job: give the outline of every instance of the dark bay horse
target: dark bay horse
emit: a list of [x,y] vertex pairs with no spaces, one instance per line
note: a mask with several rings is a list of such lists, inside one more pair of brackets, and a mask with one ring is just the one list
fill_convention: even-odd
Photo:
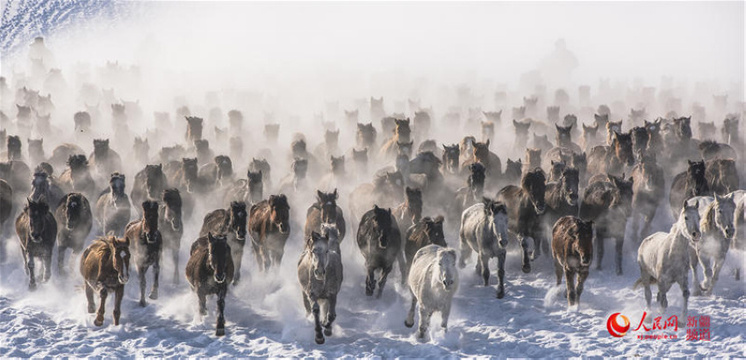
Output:
[[528,250],[527,238],[532,238],[534,242],[534,249],[531,258],[535,258],[541,254],[541,244],[544,236],[541,224],[541,218],[546,209],[545,197],[546,185],[544,172],[539,167],[525,174],[521,180],[521,186],[508,185],[498,192],[496,200],[505,204],[509,217],[509,229],[516,237],[522,249],[522,271],[526,273],[530,272],[531,268]]
[[142,205],[143,217],[139,220],[131,222],[125,228],[125,237],[129,243],[133,244],[135,264],[137,268],[140,285],[140,298],[139,305],[144,307],[146,304],[145,298],[146,278],[146,273],[149,267],[153,265],[153,282],[149,298],[155,301],[158,297],[160,263],[162,248],[162,237],[158,227],[158,216],[159,206],[156,201],[144,201]]
[[83,250],[86,238],[89,234],[92,227],[92,214],[89,202],[82,193],[69,193],[60,201],[55,211],[55,218],[58,225],[57,242],[58,257],[57,262],[60,274],[64,273],[65,253],[68,248],[72,249],[73,254],[78,254]]
[[23,211],[16,219],[16,229],[24,259],[24,268],[29,278],[29,290],[36,290],[35,262],[34,259],[39,257],[44,267],[44,271],[42,281],[47,282],[51,276],[51,272],[53,249],[57,233],[57,223],[45,200],[37,201],[27,199],[27,204]]
[[184,231],[182,219],[182,201],[179,190],[174,188],[164,190],[162,197],[162,201],[159,207],[158,216],[159,228],[162,238],[164,247],[172,251],[172,257],[174,265],[174,276],[173,280],[174,284],[178,283],[179,259],[179,253],[181,240]]
[[228,285],[232,280],[234,273],[234,268],[232,260],[230,247],[225,236],[219,235],[214,236],[209,233],[206,237],[200,237],[191,246],[189,259],[186,266],[186,277],[193,291],[197,293],[200,315],[206,315],[206,296],[213,294],[217,295],[217,314],[216,336],[225,336],[225,320],[224,316],[225,300],[228,289]]
[[249,230],[251,237],[252,245],[259,269],[266,271],[273,265],[279,266],[282,260],[285,244],[290,234],[290,207],[285,195],[281,194],[279,195],[271,195],[268,200],[264,200],[252,206],[249,213]]
[[332,193],[327,193],[317,190],[317,201],[308,208],[306,220],[304,228],[304,237],[309,238],[312,232],[322,233],[321,224],[335,224],[338,231],[338,239],[340,244],[346,233],[346,224],[342,209],[337,205],[338,193],[336,189]]
[[240,280],[242,259],[246,240],[248,216],[246,208],[246,204],[242,201],[232,201],[228,209],[218,209],[210,212],[204,218],[202,227],[200,231],[200,237],[207,236],[208,233],[225,236],[231,249],[231,254],[234,266],[234,270],[233,285],[237,285]]
[[403,255],[401,234],[396,221],[390,209],[384,209],[374,205],[374,208],[365,213],[361,219],[357,235],[357,244],[365,260],[366,274],[366,288],[365,292],[367,296],[372,296],[376,287],[375,271],[380,270],[381,275],[377,283],[378,289],[376,297],[380,298],[388,276],[393,268],[394,261],[398,261],[402,276],[402,282],[406,281],[406,266]]

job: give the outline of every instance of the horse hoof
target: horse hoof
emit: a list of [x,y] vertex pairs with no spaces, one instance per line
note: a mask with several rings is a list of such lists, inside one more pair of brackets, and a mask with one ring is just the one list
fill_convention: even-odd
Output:
[[460,269],[464,269],[466,267],[466,263],[459,263],[459,267]]
[[139,306],[141,307],[145,307],[146,305],[146,301],[143,299],[139,301]]
[[417,341],[421,343],[429,342],[428,341],[428,339],[426,335],[421,333],[420,332],[417,336]]
[[216,328],[216,332],[215,335],[218,336],[224,336],[225,334],[225,329],[223,328],[218,328],[217,330]]
[[325,336],[332,336],[332,328],[330,327],[325,327],[323,332]]
[[208,314],[206,310],[200,310],[199,312],[201,316],[206,316]]
[[315,342],[320,345],[325,343],[325,339],[321,334],[317,334],[317,336],[315,338]]
[[95,313],[96,311],[95,307],[88,307],[87,311],[88,311],[89,314]]
[[98,319],[98,318],[94,320],[94,324],[95,326],[99,326],[99,327],[103,325],[103,319]]
[[528,264],[524,265],[523,264],[522,269],[523,273],[530,273],[531,269],[531,266]]
[[29,285],[29,291],[35,291],[37,287],[38,286],[34,283],[30,284]]
[[496,296],[496,298],[500,299],[504,298],[504,290],[498,290]]
[[366,288],[366,291],[365,292],[366,296],[372,296],[373,294],[373,289]]
[[152,300],[157,300],[158,298],[158,293],[154,292],[150,294],[149,297]]
[[616,274],[617,276],[621,276],[623,275],[623,271],[621,269],[617,269]]
[[405,326],[409,328],[413,327],[414,323],[413,319],[411,322],[409,320],[405,320],[405,323],[404,321]]

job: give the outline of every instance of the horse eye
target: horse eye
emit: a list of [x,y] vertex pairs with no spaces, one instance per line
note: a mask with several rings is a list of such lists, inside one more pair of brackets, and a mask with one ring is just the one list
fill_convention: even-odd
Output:
[[688,217],[684,217],[686,218],[684,219],[688,221],[690,219]]

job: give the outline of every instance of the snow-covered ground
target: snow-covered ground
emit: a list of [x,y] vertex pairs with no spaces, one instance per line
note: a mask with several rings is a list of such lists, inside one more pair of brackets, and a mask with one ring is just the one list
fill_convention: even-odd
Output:
[[[215,298],[208,300],[209,315],[203,318],[196,316],[196,297],[190,290],[180,270],[179,285],[172,285],[172,266],[167,259],[162,269],[160,300],[151,301],[144,309],[137,305],[138,289],[134,272],[127,286],[120,326],[113,326],[111,320],[112,300],[110,295],[104,327],[93,326],[93,315],[86,314],[85,297],[75,261],[71,276],[65,280],[56,275],[34,293],[29,293],[16,238],[7,239],[10,261],[0,267],[0,357],[59,356],[216,356],[433,357],[453,357],[483,355],[502,357],[519,356],[542,357],[596,356],[746,356],[744,333],[746,318],[744,281],[736,282],[731,271],[737,256],[731,252],[713,297],[691,297],[689,315],[708,315],[711,319],[711,341],[686,341],[686,328],[658,333],[679,335],[677,340],[638,340],[632,330],[623,338],[612,338],[605,327],[609,314],[620,312],[629,318],[633,329],[637,327],[645,305],[642,290],[632,291],[631,286],[639,274],[631,242],[626,243],[625,276],[614,275],[608,254],[602,271],[591,271],[578,309],[568,309],[563,297],[564,285],[556,287],[548,257],[539,258],[530,274],[521,274],[518,253],[515,249],[508,254],[506,298],[496,300],[494,286],[483,288],[473,270],[473,260],[461,273],[461,286],[455,298],[447,334],[439,328],[439,314],[432,317],[431,343],[419,344],[403,323],[409,304],[409,294],[399,283],[399,272],[395,269],[381,299],[365,297],[362,259],[352,237],[343,241],[344,281],[338,304],[334,333],[324,345],[315,345],[312,319],[305,317],[295,267],[301,251],[298,232],[289,241],[285,259],[278,272],[268,275],[257,273],[251,252],[246,251],[245,272],[251,273],[241,285],[230,289],[226,308],[227,336],[214,338]],[[669,293],[669,310],[665,317],[681,313],[681,292],[674,286]],[[181,259],[186,259],[188,246],[194,236],[184,236]],[[187,234],[196,234],[198,225],[191,224]],[[457,247],[457,239],[449,238],[449,244]],[[492,284],[496,282],[493,260]]]

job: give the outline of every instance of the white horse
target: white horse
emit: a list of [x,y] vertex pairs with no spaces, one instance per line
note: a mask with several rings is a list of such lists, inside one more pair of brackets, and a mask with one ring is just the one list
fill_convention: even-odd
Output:
[[[324,335],[332,336],[332,324],[336,317],[336,301],[343,279],[343,269],[340,254],[332,249],[338,249],[338,244],[331,244],[328,232],[323,236],[313,231],[311,235],[307,240],[305,248],[298,263],[298,277],[303,293],[304,305],[307,313],[313,313],[315,325],[315,342],[322,345],[325,341]],[[324,307],[323,334],[321,317],[322,313],[320,303]]]
[[[715,284],[718,279],[720,271],[723,265],[735,231],[734,222],[735,204],[732,196],[728,195],[722,197],[716,194],[715,197],[699,196],[687,200],[688,206],[698,206],[700,218],[700,225],[703,240],[695,247],[690,247],[690,265],[693,275],[694,295],[699,295],[703,292],[707,295],[711,295]],[[703,281],[700,285],[697,270],[698,263],[702,265],[704,277]]]
[[432,314],[438,310],[441,314],[442,320],[441,327],[446,331],[453,296],[458,289],[459,281],[458,272],[456,268],[457,254],[455,249],[445,248],[434,244],[423,247],[415,254],[408,278],[408,283],[412,296],[411,306],[404,326],[410,327],[414,326],[415,306],[419,304],[419,324],[416,338],[421,341],[427,341],[427,332]]
[[659,232],[649,236],[643,240],[638,250],[638,262],[641,274],[634,287],[643,285],[647,307],[650,307],[652,294],[650,288],[650,284],[657,284],[658,290],[657,301],[664,311],[668,305],[666,295],[673,283],[678,283],[684,299],[682,320],[687,318],[689,292],[688,281],[688,269],[690,265],[689,248],[697,245],[702,237],[700,230],[700,217],[696,202],[692,204],[685,203],[677,222],[673,224],[669,233]]
[[504,267],[506,255],[506,248],[508,241],[508,216],[506,206],[502,203],[484,197],[483,202],[475,204],[463,211],[461,221],[461,226],[459,234],[460,240],[460,255],[459,268],[465,268],[465,262],[471,255],[472,251],[476,251],[479,257],[476,267],[477,274],[482,276],[484,286],[488,286],[490,273],[488,265],[491,257],[498,257],[498,281],[497,298],[504,298]]

